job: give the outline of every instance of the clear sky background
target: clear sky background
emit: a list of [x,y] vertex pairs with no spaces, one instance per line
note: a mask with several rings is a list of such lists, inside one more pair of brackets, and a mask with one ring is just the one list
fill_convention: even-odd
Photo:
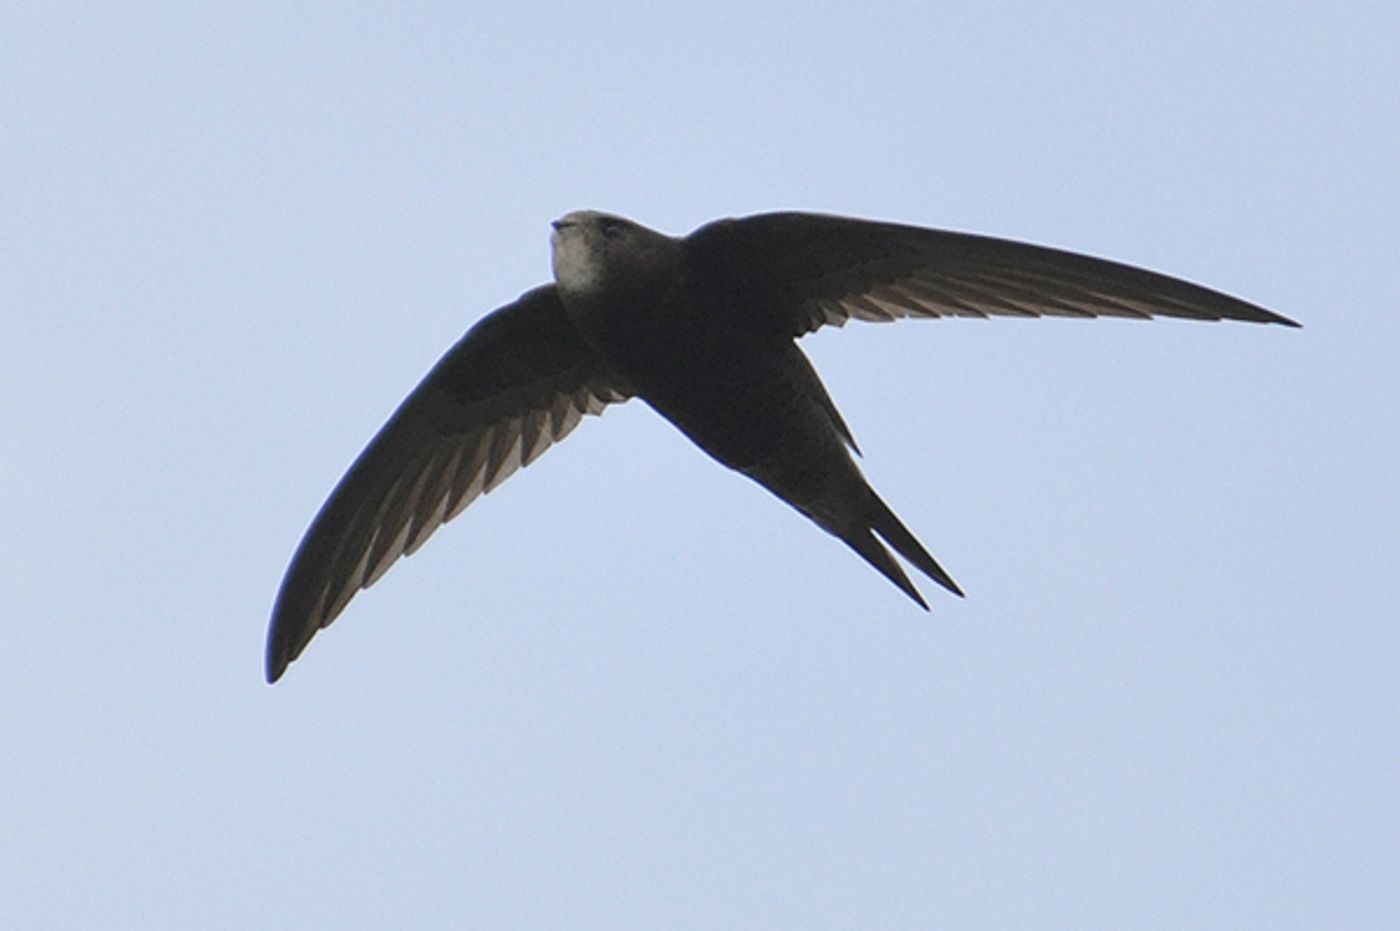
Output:
[[[1400,7],[1242,2],[1185,4],[751,5],[10,4],[0,16],[0,565],[0,927],[1395,928],[1400,920]],[[610,409],[463,515],[352,605],[274,688],[262,683],[262,638],[279,580],[301,534],[337,478],[410,388],[472,322],[549,277],[548,221],[582,206],[608,209],[679,234],[713,218],[790,207],[1005,235],[1129,261],[1211,285],[1302,320],[1305,329],[1160,321],[930,321],[826,331],[804,341],[862,445],[871,482],[968,591],[961,601],[925,582],[927,616],[855,556],[752,483],[719,468],[640,402]]]

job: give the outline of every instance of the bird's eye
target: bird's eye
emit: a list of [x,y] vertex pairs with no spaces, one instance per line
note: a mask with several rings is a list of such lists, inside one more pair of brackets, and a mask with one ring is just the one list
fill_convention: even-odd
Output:
[[600,227],[603,234],[606,238],[613,239],[617,238],[623,234],[623,226],[619,221],[608,219],[600,220]]

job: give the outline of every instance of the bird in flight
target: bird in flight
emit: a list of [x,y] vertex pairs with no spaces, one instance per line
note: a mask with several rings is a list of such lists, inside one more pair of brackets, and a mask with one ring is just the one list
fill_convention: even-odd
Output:
[[852,458],[854,438],[796,339],[825,325],[925,317],[1170,317],[1296,325],[1292,320],[1226,294],[1147,270],[1064,251],[984,236],[816,214],[776,213],[712,222],[679,239],[618,216],[585,209],[552,222],[553,283],[537,287],[480,320],[443,356],[352,464],[312,522],[296,551],[275,602],[265,655],[268,682],[275,682],[316,633],[336,619],[356,593],[374,583],[400,557],[416,551],[436,529],[574,429],[582,417],[637,396],[718,462],[751,478],[845,543],[921,607],[929,607],[889,549],[957,596],[963,592],[869,485]]

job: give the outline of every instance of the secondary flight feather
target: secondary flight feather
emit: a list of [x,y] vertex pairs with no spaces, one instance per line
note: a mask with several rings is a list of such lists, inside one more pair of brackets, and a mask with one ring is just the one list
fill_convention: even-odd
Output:
[[680,239],[598,211],[576,211],[552,223],[553,284],[538,287],[479,321],[429,372],[355,461],[313,520],[287,570],[274,607],[265,657],[268,681],[276,681],[318,631],[335,620],[352,598],[470,504],[573,430],[584,416],[637,396],[719,462],[748,476],[848,545],[920,606],[929,607],[889,550],[958,596],[960,588],[868,485],[852,460],[853,436],[795,339],[824,325],[918,317],[1166,317],[1299,325],[1262,307],[1198,285],[1117,262],[991,237],[815,214],[779,213],[716,221]]

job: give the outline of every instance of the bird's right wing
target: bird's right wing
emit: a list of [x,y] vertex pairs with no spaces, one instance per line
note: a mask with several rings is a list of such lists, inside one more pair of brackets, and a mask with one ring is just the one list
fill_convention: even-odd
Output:
[[774,213],[714,222],[694,231],[685,241],[694,279],[716,289],[708,306],[732,311],[734,326],[768,334],[795,337],[828,325],[842,326],[848,319],[887,321],[911,317],[1066,316],[1173,317],[1203,320],[1227,319],[1298,326],[1293,321],[1246,301],[1176,278],[1121,263],[1037,245],[978,235],[816,214]]
[[359,590],[374,583],[400,556],[411,554],[439,527],[572,430],[585,414],[600,414],[607,404],[627,400],[627,391],[587,347],[569,321],[553,285],[538,288],[482,319],[448,352],[409,395],[346,473],[313,521],[297,549],[279,591],[268,635],[265,674],[274,682],[320,628],[330,624]]

